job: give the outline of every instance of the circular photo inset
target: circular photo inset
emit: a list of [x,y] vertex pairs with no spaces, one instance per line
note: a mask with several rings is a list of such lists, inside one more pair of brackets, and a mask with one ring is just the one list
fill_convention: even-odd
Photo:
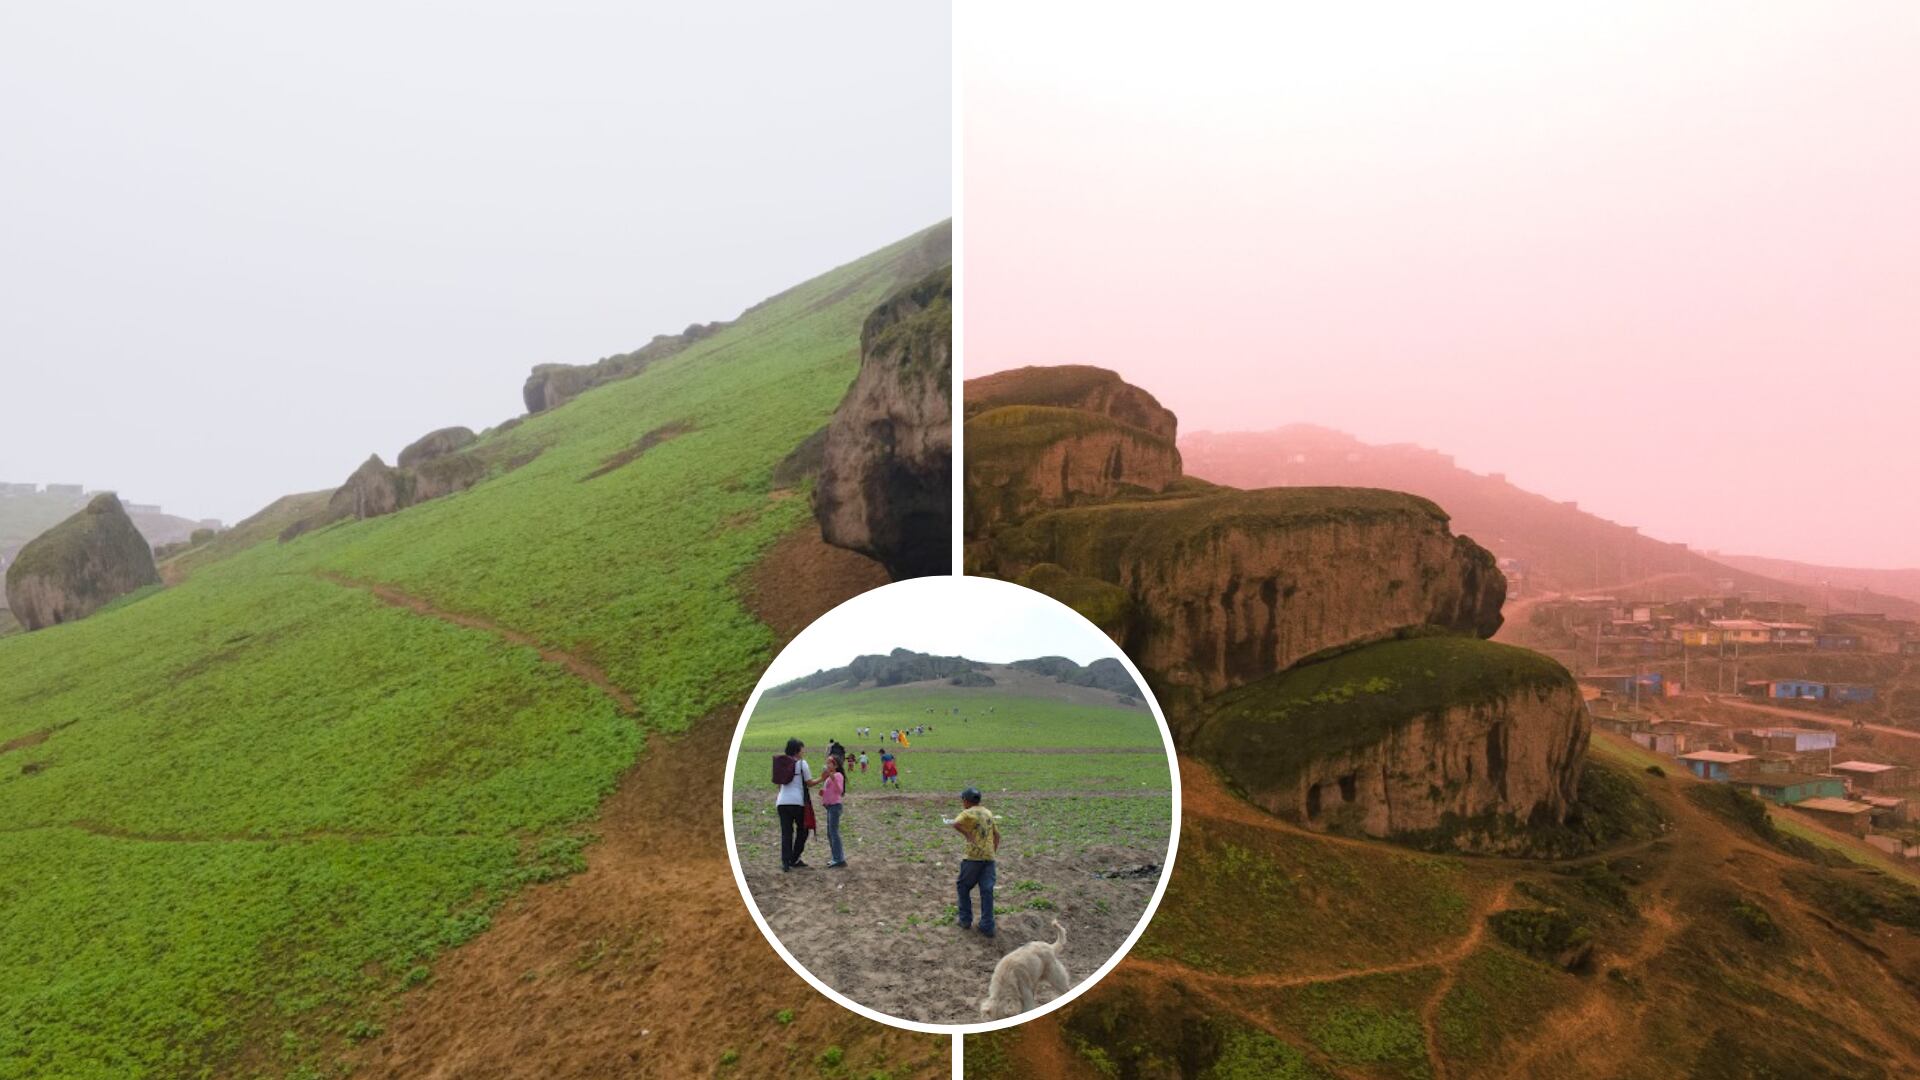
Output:
[[1135,667],[1104,634],[1070,607],[1020,586],[978,577],[930,577],[894,583],[845,602],[800,633],[767,669],[734,736],[726,791],[728,843],[735,876],[758,925],[787,963],[826,995],[870,1018],[922,1031],[986,1031],[1015,1024],[1063,1005],[1105,975],[1137,940],[1164,892],[1178,838],[1178,773],[1165,720]]

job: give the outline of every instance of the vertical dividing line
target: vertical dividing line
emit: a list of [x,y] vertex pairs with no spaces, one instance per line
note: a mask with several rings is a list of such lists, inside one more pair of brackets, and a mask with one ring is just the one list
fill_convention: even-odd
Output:
[[964,1035],[957,1032],[953,1036],[952,1069],[952,1080],[964,1080]]
[[[951,440],[953,469],[951,492],[952,575],[963,573],[964,471],[965,453],[963,420],[965,275],[964,122],[964,103],[962,70],[965,53],[961,33],[960,3],[951,4],[950,38],[952,42],[951,100],[952,235],[952,259],[953,287],[951,345],[953,353]],[[959,1038],[956,1034],[955,1077],[959,1077]]]

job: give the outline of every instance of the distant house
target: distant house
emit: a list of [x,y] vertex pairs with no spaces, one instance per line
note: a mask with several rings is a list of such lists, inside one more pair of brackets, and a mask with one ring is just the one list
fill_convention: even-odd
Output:
[[1908,819],[1908,802],[1905,798],[1877,795],[1865,795],[1860,797],[1860,801],[1872,807],[1872,820],[1877,827],[1890,828],[1906,825]]
[[1745,684],[1742,691],[1752,696],[1784,700],[1824,700],[1828,694],[1825,683],[1802,679],[1753,680]]
[[1810,624],[1794,622],[1768,622],[1767,626],[1769,643],[1783,645],[1810,646],[1816,644],[1817,636],[1815,628]]
[[149,504],[127,503],[123,508],[129,513],[136,513],[159,514],[163,512],[162,506],[158,504]]
[[1847,791],[1845,783],[1837,777],[1797,773],[1757,773],[1748,779],[1739,782],[1756,796],[1779,805],[1797,805],[1809,799],[1830,798],[1844,801]]
[[1660,754],[1677,757],[1687,749],[1687,735],[1681,732],[1650,730],[1632,732],[1629,736],[1630,740],[1636,744]]
[[1757,620],[1743,619],[1712,620],[1711,626],[1720,632],[1722,641],[1732,644],[1767,644],[1771,642],[1771,631],[1768,624]]
[[1825,651],[1858,651],[1861,647],[1861,641],[1858,634],[1850,633],[1822,633],[1816,636],[1816,648]]
[[1839,737],[1833,730],[1792,727],[1763,727],[1734,732],[1733,737],[1736,744],[1756,750],[1769,750],[1799,753],[1834,749]]
[[1828,695],[1830,700],[1840,704],[1850,704],[1872,702],[1875,698],[1875,688],[1870,685],[1835,683],[1828,685]]
[[82,498],[86,492],[83,484],[64,484],[48,483],[44,489],[46,494],[76,498]]
[[1805,799],[1793,804],[1794,809],[1807,814],[1829,827],[1863,837],[1870,833],[1873,807],[1865,803],[1840,797],[1817,796]]
[[1719,646],[1723,640],[1723,633],[1720,629],[1709,626],[1681,625],[1674,628],[1675,634],[1684,646]]
[[1679,755],[1680,759],[1697,778],[1716,781],[1731,781],[1748,774],[1758,760],[1755,755],[1732,752],[1701,750]]
[[1661,697],[1664,693],[1664,679],[1660,672],[1646,672],[1636,676],[1631,674],[1615,675],[1589,675],[1578,677],[1582,685],[1621,697],[1635,696],[1637,683],[1639,695],[1643,697]]
[[1831,771],[1835,776],[1844,780],[1855,792],[1882,792],[1905,786],[1907,780],[1905,767],[1899,765],[1853,760],[1849,760],[1831,765]]
[[1920,858],[1920,844],[1895,836],[1880,834],[1866,836],[1868,843],[1889,854],[1908,859]]

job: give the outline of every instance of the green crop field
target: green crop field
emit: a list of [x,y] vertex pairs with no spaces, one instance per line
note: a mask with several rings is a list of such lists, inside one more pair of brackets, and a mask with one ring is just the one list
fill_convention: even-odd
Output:
[[[774,539],[808,519],[807,500],[770,491],[774,465],[828,418],[856,371],[861,320],[891,290],[926,269],[918,236],[787,292],[674,358],[483,439],[499,460],[532,459],[467,491],[371,521],[342,523],[281,545],[270,540],[196,567],[182,584],[137,597],[84,621],[0,641],[0,991],[0,1078],[322,1074],[325,1047],[372,1033],[381,1003],[433,977],[435,955],[484,929],[497,905],[518,886],[578,868],[592,815],[651,730],[678,731],[717,706],[742,700],[769,658],[772,635],[739,603],[734,582]],[[495,634],[385,603],[354,583],[379,583],[439,609],[507,629],[596,665],[634,701],[636,717],[573,672]],[[691,429],[603,476],[587,476],[649,431],[676,422]]]

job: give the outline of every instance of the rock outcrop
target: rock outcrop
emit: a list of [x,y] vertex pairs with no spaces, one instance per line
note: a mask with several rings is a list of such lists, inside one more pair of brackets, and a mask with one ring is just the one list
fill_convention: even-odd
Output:
[[721,321],[705,324],[692,324],[678,335],[657,335],[646,345],[632,352],[610,356],[586,365],[544,364],[534,367],[523,387],[523,400],[529,413],[539,413],[556,407],[596,386],[637,375],[649,367],[726,328],[731,323]]
[[1119,586],[1131,610],[1152,616],[1106,622],[1128,654],[1162,685],[1209,696],[1277,672],[1318,653],[1435,627],[1462,634],[1490,635],[1499,625],[1505,583],[1490,555],[1469,539],[1453,536],[1440,509],[1417,497],[1369,489],[1282,488],[1251,492],[1218,489],[1191,497],[1102,504],[1043,513],[1000,532],[991,543],[997,572],[1048,591],[1091,579]]
[[966,418],[1002,407],[1020,405],[1062,408],[1104,416],[1173,443],[1177,436],[1177,419],[1151,393],[1123,381],[1116,372],[1088,365],[1029,366],[967,380],[964,409]]
[[1217,697],[1182,723],[1179,738],[1188,751],[1218,767],[1254,804],[1309,828],[1351,834],[1418,840],[1427,846],[1483,851],[1527,848],[1528,826],[1562,822],[1574,802],[1589,734],[1578,688],[1562,665],[1530,651],[1471,638],[1438,636],[1373,645],[1292,669]]
[[967,422],[966,525],[971,533],[1026,516],[1041,508],[1067,506],[1134,493],[1156,495],[1174,484],[1181,476],[1180,455],[1172,439],[1103,414],[1062,407],[1020,404],[1004,406],[978,414]]
[[1506,584],[1490,552],[1453,532],[1441,508],[1413,495],[1368,488],[1300,487],[1242,491],[1184,477],[1172,441],[1177,422],[1152,397],[1097,368],[1012,371],[967,383],[966,569],[1019,582],[1073,606],[1121,644],[1155,689],[1183,748],[1219,766],[1258,804],[1316,827],[1403,838],[1443,835],[1444,845],[1485,851],[1522,847],[1524,828],[1564,822],[1576,794],[1587,738],[1586,714],[1567,672],[1545,657],[1483,642],[1500,627]]
[[20,625],[30,631],[83,618],[116,599],[140,588],[161,583],[150,547],[114,494],[104,493],[93,498],[86,507],[23,546],[7,570],[5,582],[7,605]]
[[773,688],[768,692],[777,695],[832,687],[849,689],[863,686],[881,687],[936,680],[947,680],[979,671],[985,665],[962,657],[934,655],[896,648],[886,655],[868,654],[859,656],[843,667],[822,670]]
[[413,503],[413,477],[410,471],[395,469],[385,464],[377,453],[361,464],[334,493],[329,501],[327,513],[328,520],[363,519],[392,513]]
[[1098,659],[1084,666],[1066,657],[1050,656],[1011,662],[1010,667],[1047,676],[1067,685],[1081,686],[1104,690],[1130,697],[1139,697],[1141,690],[1120,661],[1111,657]]
[[423,436],[403,449],[398,456],[397,465],[402,468],[410,468],[461,450],[477,441],[477,437],[472,430],[463,426],[457,426],[439,429]]
[[946,266],[893,295],[870,314],[862,329],[860,370],[829,425],[813,496],[813,510],[827,542],[870,556],[884,565],[894,580],[945,573],[950,569],[952,456],[951,445],[951,268]]

